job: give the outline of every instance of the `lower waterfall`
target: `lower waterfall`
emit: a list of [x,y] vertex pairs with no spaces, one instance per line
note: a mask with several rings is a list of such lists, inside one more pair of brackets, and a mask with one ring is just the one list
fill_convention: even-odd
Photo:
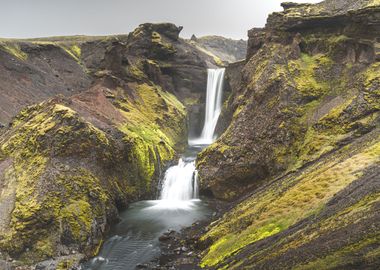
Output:
[[195,170],[195,161],[186,162],[181,158],[176,166],[173,166],[168,169],[165,174],[160,200],[189,200],[198,198],[197,182]]

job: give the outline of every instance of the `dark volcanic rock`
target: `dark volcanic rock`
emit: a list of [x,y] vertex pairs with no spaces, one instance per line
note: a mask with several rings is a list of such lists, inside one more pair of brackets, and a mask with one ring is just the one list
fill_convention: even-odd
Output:
[[206,36],[197,38],[193,35],[190,40],[190,44],[197,46],[206,51],[213,56],[219,60],[216,61],[226,63],[231,63],[239,61],[245,59],[247,47],[247,41],[243,40],[235,40],[222,37],[218,36]]

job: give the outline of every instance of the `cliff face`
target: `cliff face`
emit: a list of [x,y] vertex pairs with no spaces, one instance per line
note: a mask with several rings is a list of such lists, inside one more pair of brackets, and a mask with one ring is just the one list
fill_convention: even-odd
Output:
[[[72,265],[84,256],[92,256],[99,246],[108,227],[118,216],[117,210],[125,208],[129,202],[153,196],[158,178],[165,165],[176,157],[176,153],[186,145],[187,125],[187,99],[203,99],[206,82],[206,66],[214,64],[213,59],[178,38],[181,29],[171,24],[144,24],[127,36],[91,38],[83,37],[44,39],[25,41],[3,41],[0,46],[2,84],[0,94],[2,130],[0,140],[0,248],[2,257],[10,256],[16,260],[14,265],[30,264],[50,258],[59,258],[55,265]],[[37,103],[24,109],[14,117],[17,111],[27,104]]]
[[[201,153],[198,165],[204,186],[212,189],[217,197],[221,181],[239,190],[239,185],[246,187],[278,173],[296,169],[341,146],[355,139],[354,134],[368,132],[376,127],[376,117],[368,121],[362,120],[370,115],[376,115],[379,108],[376,86],[379,59],[377,39],[380,25],[375,20],[379,7],[370,7],[353,11],[344,16],[310,16],[320,21],[310,25],[310,17],[306,15],[298,15],[298,6],[281,13],[270,16],[266,29],[254,29],[249,32],[250,38],[248,52],[249,59],[244,63],[238,63],[228,68],[228,75],[233,93],[226,102],[221,121],[227,129],[216,143]],[[297,25],[297,29],[284,27],[291,21]],[[241,68],[241,72],[236,72],[236,68]]]
[[231,63],[237,62],[245,59],[247,47],[247,41],[243,40],[235,40],[222,37],[218,36],[211,36],[197,37],[193,36],[189,42],[191,44],[195,46],[201,50],[203,50],[212,56],[217,59],[218,62]]
[[206,247],[202,254],[202,266],[218,269],[375,269],[379,267],[379,221],[380,103],[380,66],[379,62],[380,6],[379,1],[327,1],[316,5],[284,4],[285,11],[271,15],[265,28],[250,30],[249,35],[247,61],[228,67],[228,73],[232,94],[226,102],[219,129],[225,131],[217,142],[199,154],[198,165],[201,187],[218,198],[229,200],[240,198],[238,203],[220,219],[212,223],[201,240]]

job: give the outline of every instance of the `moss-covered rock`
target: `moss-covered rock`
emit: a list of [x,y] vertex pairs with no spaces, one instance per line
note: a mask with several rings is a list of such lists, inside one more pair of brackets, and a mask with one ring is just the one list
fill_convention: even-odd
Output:
[[115,88],[110,103],[105,96],[110,90],[96,97],[105,114],[87,107],[91,101],[93,93],[91,91],[71,100],[63,99],[56,99],[30,107],[21,112],[12,122],[12,127],[0,139],[2,159],[12,161],[4,169],[4,174],[1,179],[2,187],[0,199],[0,209],[8,206],[7,198],[10,193],[15,195],[8,222],[1,223],[0,249],[21,261],[28,264],[58,256],[66,255],[73,251],[83,253],[89,256],[93,255],[109,225],[117,218],[117,208],[125,207],[129,202],[153,193],[163,166],[175,157],[176,151],[182,148],[186,130],[186,113],[183,105],[171,94],[152,84],[132,84],[130,90],[134,91],[134,97],[128,96],[122,88]]
[[[218,198],[231,199],[254,188],[263,180],[280,172],[292,171],[333,151],[377,127],[379,114],[378,77],[376,72],[378,65],[374,58],[361,62],[347,55],[335,60],[337,50],[341,51],[341,42],[335,42],[324,48],[316,46],[326,40],[332,40],[334,35],[315,32],[312,36],[315,47],[310,46],[310,34],[297,34],[290,43],[269,42],[261,47],[246,64],[241,73],[243,82],[239,88],[235,88],[228,102],[228,108],[222,114],[222,123],[226,119],[231,119],[230,125],[216,143],[199,154],[198,165],[201,183],[204,189],[210,189]],[[367,53],[367,46],[356,52],[356,57]],[[360,46],[362,41],[358,40],[354,43],[346,46]],[[296,43],[299,49],[294,49]]]
[[[222,114],[222,123],[231,120],[218,140],[199,154],[197,165],[202,189],[210,192],[218,198],[229,200],[240,199],[224,215],[209,225],[201,239],[201,266],[207,269],[375,269],[379,267],[379,207],[380,142],[379,82],[380,76],[376,48],[378,29],[371,32],[373,24],[379,26],[379,8],[370,1],[335,1],[331,0],[317,5],[285,3],[285,12],[271,16],[265,29],[251,31],[248,51],[250,57],[241,70],[240,81],[231,83],[232,93]],[[339,23],[343,21],[347,22],[343,28]],[[336,4],[332,11],[330,5]]]
[[[281,256],[286,253],[336,229],[340,229],[358,221],[352,215],[362,215],[364,219],[375,217],[372,207],[379,199],[378,188],[376,182],[363,172],[370,171],[379,163],[379,135],[372,135],[364,148],[355,146],[348,153],[344,151],[310,167],[298,174],[294,174],[273,182],[264,188],[256,192],[250,198],[239,204],[216,223],[212,225],[210,229],[201,240],[213,243],[205,254],[202,262],[202,266],[228,265],[229,269],[240,269],[241,265],[249,262],[252,268],[252,258],[260,255],[262,259],[254,263],[261,265],[264,260],[269,260],[276,256]],[[365,178],[370,180],[366,185],[369,193],[358,194],[353,201],[358,201],[348,207],[331,214],[328,218],[322,214],[326,209],[335,195],[346,189],[351,190],[351,184],[356,181],[363,183]],[[248,250],[252,244],[283,231],[292,234],[297,234],[299,238],[292,237],[293,244],[282,244],[286,239],[284,235],[281,244],[270,243],[272,251],[264,254],[261,250],[251,254],[247,259],[243,259],[244,256],[235,255],[244,250]],[[302,233],[289,228],[302,221],[310,218],[319,221],[320,228],[310,222],[310,226],[314,228],[313,234],[301,239]],[[373,237],[366,230],[358,232],[363,237]],[[300,258],[299,261],[308,261],[308,258]],[[356,251],[350,250],[350,257]],[[297,228],[296,230],[305,230],[305,228]],[[294,264],[290,260],[289,265]],[[283,249],[278,248],[279,244]],[[339,211],[343,211],[344,215]]]

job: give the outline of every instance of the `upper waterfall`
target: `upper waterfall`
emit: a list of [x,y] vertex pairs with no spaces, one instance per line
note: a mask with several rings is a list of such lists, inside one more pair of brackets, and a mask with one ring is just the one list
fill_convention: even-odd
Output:
[[208,69],[207,93],[206,100],[205,120],[203,129],[200,137],[194,140],[189,140],[189,145],[207,145],[213,143],[215,140],[215,131],[218,120],[221,112],[223,91],[225,68],[218,69]]

